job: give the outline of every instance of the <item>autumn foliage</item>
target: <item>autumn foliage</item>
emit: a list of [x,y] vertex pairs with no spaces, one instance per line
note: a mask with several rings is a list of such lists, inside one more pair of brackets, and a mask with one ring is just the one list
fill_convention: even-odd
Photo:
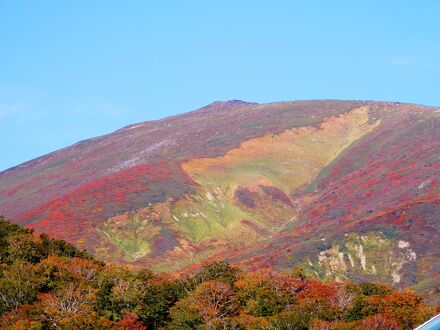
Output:
[[180,279],[167,274],[157,274],[145,269],[130,270],[124,267],[103,264],[87,254],[62,241],[53,240],[44,235],[36,236],[32,232],[0,219],[0,256],[1,260],[0,277],[0,328],[5,329],[126,329],[135,330],[158,329],[313,329],[317,330],[338,329],[411,329],[422,323],[437,312],[436,307],[428,306],[412,291],[396,291],[387,286],[369,282],[357,284],[351,283],[323,282],[305,277],[302,272],[292,270],[291,274],[281,274],[268,269],[251,273],[242,271],[223,262],[207,264],[195,274]]

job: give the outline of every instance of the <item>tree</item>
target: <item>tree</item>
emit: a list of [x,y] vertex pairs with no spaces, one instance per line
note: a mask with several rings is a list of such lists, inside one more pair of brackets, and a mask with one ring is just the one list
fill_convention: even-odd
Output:
[[19,235],[15,235],[8,238],[9,248],[8,246],[9,257],[14,260],[23,260],[32,263],[36,263],[46,257],[44,251],[42,250],[41,239],[31,234],[21,234]]
[[363,328],[371,330],[399,330],[403,328],[401,328],[397,319],[391,316],[384,314],[375,314],[364,319],[361,323]]
[[148,329],[144,326],[143,326],[139,318],[135,313],[130,312],[125,314],[124,314],[121,319],[118,323],[117,325],[118,329],[125,330],[144,330]]
[[237,278],[237,274],[239,273],[239,268],[233,267],[226,262],[222,261],[220,262],[216,262],[205,264],[199,272],[193,276],[192,281],[195,286],[203,282],[208,281],[214,281],[225,282],[231,284],[235,282]]
[[367,296],[378,295],[383,296],[393,291],[392,288],[387,285],[379,283],[371,282],[361,282],[363,283],[359,283],[358,287],[363,295]]
[[287,329],[304,330],[308,330],[313,320],[321,320],[330,321],[336,319],[338,313],[328,301],[321,298],[311,298],[309,297],[296,304],[289,309],[278,314],[272,318],[272,325],[274,329],[281,330]]
[[4,314],[0,319],[0,324],[3,329],[7,330],[11,329],[17,330],[22,329],[39,330],[43,329],[44,324],[44,320],[42,316],[41,310],[37,308],[36,304],[22,304],[13,310]]
[[272,271],[261,271],[259,272],[251,273],[240,275],[235,285],[238,289],[238,293],[244,305],[244,312],[257,316],[269,316],[278,313],[284,309],[289,305],[294,303],[296,299],[295,296],[297,288],[298,279],[288,275],[278,274]]
[[183,326],[190,323],[195,326],[202,321],[208,328],[228,317],[233,316],[238,314],[239,306],[239,300],[232,288],[230,284],[222,282],[208,281],[200,284],[190,295],[179,302],[172,310],[172,324],[175,326],[179,324]]
[[351,308],[356,298],[356,296],[352,289],[352,285],[342,284],[340,285],[339,285],[336,291],[336,295],[333,297],[332,302],[339,310],[341,313],[345,315]]
[[60,289],[53,293],[42,293],[38,295],[39,302],[38,305],[42,312],[46,321],[51,327],[58,328],[76,328],[74,329],[91,328],[98,324],[104,324],[111,325],[112,323],[99,318],[94,310],[96,305],[95,292],[96,290],[83,283],[78,285],[71,283],[64,288]]
[[9,242],[8,238],[16,235],[29,234],[33,233],[29,230],[16,225],[9,222],[2,216],[0,216],[0,263],[10,263],[12,262],[9,256]]
[[42,278],[36,275],[31,264],[21,261],[17,261],[8,267],[4,266],[2,270],[3,275],[0,279],[0,315],[7,311],[17,307],[21,304],[29,303],[35,300],[40,287],[43,285],[44,281]]
[[111,319],[118,320],[122,314],[132,311],[135,306],[140,303],[144,286],[144,284],[141,280],[136,278],[133,273],[129,271],[126,267],[120,267],[108,265],[104,267],[95,280],[95,284],[97,288],[96,296],[98,308],[101,314],[111,318]]
[[361,311],[361,316],[364,317],[380,313],[381,314],[388,315],[396,318],[401,326],[405,329],[412,329],[421,324],[427,319],[433,315],[434,309],[425,305],[420,297],[410,290],[406,290],[402,291],[395,291],[383,296],[375,295],[366,298]]
[[197,307],[188,301],[184,299],[177,302],[176,305],[171,308],[171,319],[167,326],[170,330],[190,330],[199,329],[204,325],[204,320],[198,312]]
[[166,276],[156,277],[150,279],[146,284],[142,301],[136,309],[137,313],[142,320],[144,324],[148,326],[148,328],[156,329],[166,324],[170,319],[170,310],[178,301],[187,295],[187,284],[185,281],[179,280]]

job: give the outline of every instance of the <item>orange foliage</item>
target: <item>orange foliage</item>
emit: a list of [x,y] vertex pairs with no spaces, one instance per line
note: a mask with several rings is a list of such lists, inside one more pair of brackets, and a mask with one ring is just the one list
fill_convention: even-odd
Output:
[[379,313],[381,314],[392,315],[397,318],[401,325],[406,328],[413,328],[420,324],[430,316],[433,311],[433,309],[425,305],[420,297],[410,290],[406,290],[402,291],[396,291],[384,296],[372,296],[366,299],[366,305],[363,312],[367,314]]

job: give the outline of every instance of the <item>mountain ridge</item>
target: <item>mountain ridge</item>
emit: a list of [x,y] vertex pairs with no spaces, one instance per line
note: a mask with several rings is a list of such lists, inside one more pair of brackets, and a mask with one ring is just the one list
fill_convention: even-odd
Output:
[[210,107],[220,104],[232,104],[236,103],[238,106],[242,105],[258,105],[287,104],[305,102],[331,102],[336,101],[351,102],[371,104],[373,103],[393,105],[407,105],[430,109],[440,109],[440,106],[429,106],[421,104],[404,102],[390,101],[363,100],[325,99],[306,100],[284,101],[280,101],[265,103],[261,103],[232,99],[224,101],[220,100],[214,101],[207,105],[197,109],[161,118],[157,119],[152,119],[138,122],[124,126],[109,133],[77,141],[70,145],[47,153],[43,155],[23,162],[0,171],[0,176],[3,174],[15,169],[27,166],[31,163],[43,158],[63,151],[64,150],[86,143],[100,139],[112,134],[148,124],[162,121],[195,113],[202,112]]

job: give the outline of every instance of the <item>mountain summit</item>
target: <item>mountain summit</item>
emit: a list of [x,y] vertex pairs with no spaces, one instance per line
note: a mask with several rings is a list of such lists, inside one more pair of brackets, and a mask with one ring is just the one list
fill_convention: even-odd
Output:
[[160,120],[134,124],[107,135],[84,141],[25,163],[0,173],[0,212],[17,223],[68,241],[110,262],[149,266],[157,270],[186,271],[206,260],[225,259],[251,269],[270,267],[288,271],[299,265],[306,272],[323,279],[381,279],[398,287],[413,286],[430,299],[437,299],[440,269],[440,252],[438,248],[440,208],[439,173],[440,165],[440,108],[385,102],[350,101],[305,101],[258,104],[234,100],[213,103],[196,111]]

